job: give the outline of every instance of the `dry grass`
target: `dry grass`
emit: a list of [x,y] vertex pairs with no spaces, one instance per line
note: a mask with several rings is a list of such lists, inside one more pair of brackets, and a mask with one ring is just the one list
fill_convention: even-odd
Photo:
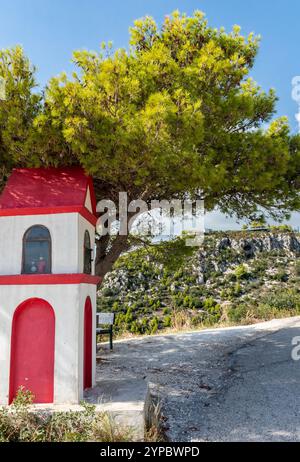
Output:
[[20,389],[14,403],[9,408],[5,407],[0,410],[0,442],[110,442],[127,442],[132,441],[132,436],[130,431],[115,424],[113,420],[107,414],[95,412],[95,407],[87,404],[83,404],[83,411],[56,412],[50,413],[44,412],[35,412],[31,410],[31,405],[33,401],[33,395],[28,391]]

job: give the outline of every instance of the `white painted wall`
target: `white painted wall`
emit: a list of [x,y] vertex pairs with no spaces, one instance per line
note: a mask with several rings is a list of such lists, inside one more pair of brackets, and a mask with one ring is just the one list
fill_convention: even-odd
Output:
[[67,214],[58,214],[27,216],[5,217],[0,217],[0,275],[13,275],[21,273],[22,255],[22,247],[23,237],[26,231],[33,225],[42,225],[48,228],[51,235],[52,243],[52,274],[74,273],[78,272],[78,213],[69,213]]
[[48,228],[52,241],[52,274],[62,274],[83,273],[84,247],[84,236],[85,230],[89,231],[91,239],[91,247],[94,248],[95,236],[95,230],[93,225],[77,213],[69,213],[67,214],[61,214],[7,217],[0,217],[0,275],[12,275],[21,274],[23,237],[25,233],[31,226],[38,225],[42,225]]
[[[82,399],[83,393],[83,347],[84,309],[87,296],[91,298],[93,310],[93,330],[95,334],[96,320],[96,286],[87,284],[75,285],[0,286],[0,404],[8,404],[9,386],[10,353],[12,321],[15,310],[21,303],[29,298],[35,297],[44,299],[53,307],[55,314],[55,363],[54,386],[54,403],[59,404],[77,403]],[[96,338],[93,334],[92,380],[94,386],[95,382],[96,352]]]
[[[23,301],[33,297],[45,299],[54,308],[56,321],[55,348],[55,370],[54,399],[56,404],[71,403],[77,403],[83,398],[83,347],[84,325],[84,310],[86,298],[90,295],[93,311],[93,333],[96,328],[96,286],[88,284],[70,285],[42,285],[6,286],[0,285],[0,404],[8,404],[10,357],[11,333],[13,315],[15,310]],[[83,273],[84,259],[84,236],[86,229],[90,233],[92,249],[95,241],[95,227],[77,213],[8,217],[0,217],[0,275],[14,275],[21,274],[23,237],[26,231],[33,225],[42,225],[48,228],[52,238],[52,274],[61,274]],[[96,349],[96,336],[93,335],[92,381],[95,385]],[[94,263],[92,266],[94,275]]]
[[[84,237],[86,229],[89,232],[91,241],[91,248],[94,249],[95,237],[95,229],[93,225],[80,215],[78,217],[78,237],[79,241],[78,246],[78,264],[79,272],[83,273],[84,263]],[[95,261],[92,264],[92,273],[94,276]],[[92,254],[94,258],[96,256]]]

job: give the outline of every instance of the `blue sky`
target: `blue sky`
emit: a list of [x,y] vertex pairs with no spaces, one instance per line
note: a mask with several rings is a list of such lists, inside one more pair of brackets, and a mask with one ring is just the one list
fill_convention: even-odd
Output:
[[[234,24],[240,25],[245,35],[252,31],[262,36],[260,52],[252,76],[265,90],[274,87],[280,100],[278,104],[278,115],[288,115],[293,132],[297,130],[295,115],[297,111],[297,105],[291,96],[291,81],[293,77],[300,74],[300,57],[299,36],[300,0],[294,0],[197,0],[108,0],[9,0],[0,0],[1,27],[0,32],[0,49],[18,44],[23,45],[26,53],[38,69],[38,81],[43,86],[50,77],[64,71],[70,72],[72,68],[70,61],[73,49],[84,49],[98,50],[102,41],[113,41],[115,47],[126,47],[128,43],[128,29],[135,19],[148,14],[153,16],[158,22],[162,21],[165,15],[176,9],[191,14],[196,8],[205,12],[210,24],[216,27],[224,26],[229,31]],[[223,227],[223,217],[214,216],[209,219],[209,226],[214,222]],[[293,220],[293,225],[298,226],[300,216],[296,215]],[[224,227],[232,227],[233,223],[229,221]]]

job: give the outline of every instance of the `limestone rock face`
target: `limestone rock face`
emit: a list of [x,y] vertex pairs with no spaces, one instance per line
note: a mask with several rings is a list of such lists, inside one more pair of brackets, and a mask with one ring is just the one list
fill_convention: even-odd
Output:
[[293,253],[300,253],[300,240],[292,233],[273,234],[269,233],[262,236],[257,237],[241,238],[241,239],[225,237],[219,240],[216,244],[217,250],[223,250],[227,248],[232,248],[238,251],[244,252],[246,256],[255,256],[256,253],[265,251],[269,252],[273,250],[281,250],[286,252],[290,254]]
[[[197,284],[202,285],[207,283],[207,275],[214,273],[220,273],[225,274],[230,268],[259,258],[264,254],[279,253],[287,259],[295,258],[300,256],[300,238],[299,234],[283,232],[282,233],[262,232],[230,232],[228,233],[218,233],[208,235],[202,248],[199,248],[194,257],[190,270],[196,277]],[[160,284],[163,269],[161,265],[157,265],[158,272],[150,276],[139,269],[128,271],[122,268],[113,271],[106,276],[101,287],[100,294],[106,291],[112,290],[115,294],[128,292],[154,290],[156,286]],[[176,287],[175,282],[172,286]]]
[[[288,257],[295,257],[300,255],[300,238],[293,233],[260,233],[256,236],[253,232],[245,237],[241,234],[233,237],[229,235],[218,238],[213,243],[207,250],[199,249],[198,279],[204,283],[206,279],[206,274],[213,271],[218,272],[225,273],[233,263],[238,264],[245,262],[253,258],[259,258],[259,254],[264,252],[269,253],[273,251],[280,252]],[[226,256],[226,250],[234,257],[234,261]]]
[[178,246],[161,248],[161,254],[154,248],[137,248],[123,255],[114,271],[107,274],[98,293],[98,310],[116,313],[115,329],[119,332],[129,332],[133,334],[154,334],[160,329],[169,328],[181,329],[182,327],[190,329],[200,325],[209,327],[220,322],[255,322],[261,319],[269,319],[277,314],[294,316],[300,314],[300,233],[277,231],[262,231],[218,232],[207,233],[201,247],[187,251],[181,240]]

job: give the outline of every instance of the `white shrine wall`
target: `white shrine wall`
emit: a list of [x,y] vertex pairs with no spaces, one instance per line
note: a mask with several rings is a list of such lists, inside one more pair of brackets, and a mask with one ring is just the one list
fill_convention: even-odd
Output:
[[83,250],[85,229],[89,231],[91,239],[91,247],[94,248],[95,234],[95,230],[93,225],[77,213],[64,213],[57,214],[22,216],[0,217],[0,275],[14,275],[21,274],[22,266],[22,255],[23,237],[26,231],[31,227],[35,225],[44,225],[49,231],[51,236],[52,246],[52,274],[63,274],[82,273],[84,254]]
[[[48,302],[52,307],[55,313],[55,344],[54,389],[54,404],[66,404],[79,403],[83,396],[83,371],[84,341],[84,314],[86,298],[90,297],[92,304],[92,332],[95,333],[96,325],[96,284],[54,284],[52,285],[0,285],[0,368],[1,372],[0,383],[0,404],[7,405],[9,397],[9,385],[12,321],[15,310],[21,303],[31,298],[40,298]],[[95,386],[96,346],[96,335],[92,336],[92,386]]]

